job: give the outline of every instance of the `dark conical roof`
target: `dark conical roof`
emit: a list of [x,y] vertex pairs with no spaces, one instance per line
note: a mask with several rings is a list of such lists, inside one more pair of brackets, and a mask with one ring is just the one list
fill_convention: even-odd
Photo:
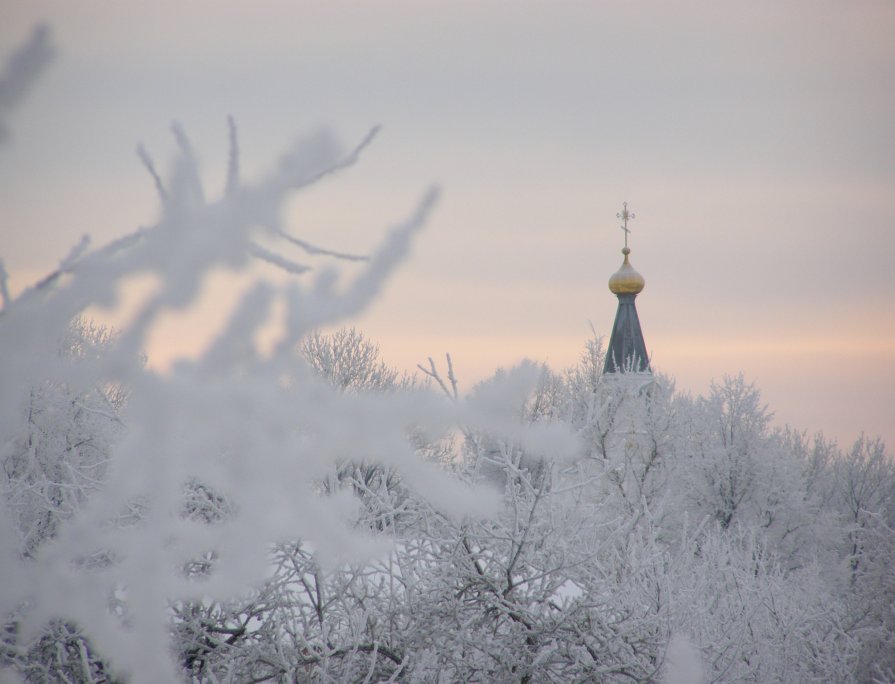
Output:
[[649,361],[635,304],[636,294],[618,294],[619,303],[607,353],[603,373],[630,372],[651,372]]

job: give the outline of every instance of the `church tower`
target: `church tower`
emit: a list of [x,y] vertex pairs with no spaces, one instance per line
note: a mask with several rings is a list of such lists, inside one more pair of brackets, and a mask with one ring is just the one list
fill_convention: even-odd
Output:
[[622,266],[609,280],[609,290],[617,296],[619,302],[608,348],[603,373],[652,373],[635,304],[635,298],[645,287],[645,280],[631,265],[629,261],[630,250],[628,246],[628,221],[636,217],[628,209],[626,201],[623,205],[623,211],[616,216],[624,221],[621,227],[625,234],[625,245],[622,251],[624,258]]

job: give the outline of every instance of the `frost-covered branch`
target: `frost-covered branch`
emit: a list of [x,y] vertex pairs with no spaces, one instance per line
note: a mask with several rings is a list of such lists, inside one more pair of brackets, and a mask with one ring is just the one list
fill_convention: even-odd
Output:
[[8,273],[2,260],[0,260],[0,304],[2,304],[2,308],[1,312],[7,308],[10,300],[10,296],[8,286]]
[[[20,616],[18,639],[35,638],[51,617],[61,616],[79,625],[95,648],[136,681],[173,681],[178,676],[168,654],[165,605],[196,593],[194,582],[177,571],[211,548],[214,559],[202,562],[205,595],[226,597],[249,589],[266,579],[269,546],[279,540],[298,536],[314,541],[322,557],[332,559],[377,547],[352,528],[343,499],[322,495],[317,486],[332,463],[349,455],[385,462],[403,472],[404,481],[456,513],[482,510],[480,501],[418,459],[407,440],[408,426],[450,422],[434,402],[418,401],[409,412],[410,399],[347,397],[310,376],[302,359],[294,354],[295,342],[316,325],[329,324],[363,310],[407,252],[434,201],[430,192],[410,219],[397,227],[344,294],[329,289],[335,272],[328,271],[308,287],[296,281],[284,286],[263,285],[245,297],[228,326],[201,359],[164,378],[144,369],[140,352],[161,313],[194,302],[204,275],[217,266],[242,267],[250,256],[259,256],[294,273],[305,269],[254,242],[259,226],[277,225],[288,188],[301,187],[353,162],[371,136],[345,158],[329,135],[314,135],[293,149],[278,170],[259,183],[228,185],[228,195],[216,202],[206,202],[192,148],[183,130],[173,127],[180,154],[165,188],[162,221],[92,252],[86,239],[47,277],[7,305],[0,321],[2,391],[0,395],[0,460],[23,464],[12,491],[35,492],[33,501],[52,510],[66,491],[81,492],[50,518],[30,515],[26,498],[18,524],[3,512],[5,531],[21,525],[25,548],[4,533],[0,566],[4,579],[0,612],[11,616],[18,606],[31,606]],[[85,489],[70,488],[56,475],[46,484],[25,485],[24,474],[32,471],[29,446],[45,429],[14,439],[35,382],[73,388],[75,399],[67,404],[82,420],[106,422],[109,436],[125,429],[121,437],[104,441],[71,435],[57,447],[47,442],[45,456],[70,478],[75,472],[65,459],[80,458]],[[101,356],[86,358],[75,367],[60,359],[54,344],[72,319],[90,304],[113,302],[115,286],[131,274],[155,273],[163,285]],[[210,525],[179,516],[185,483],[197,480],[227,501],[232,513]],[[268,361],[251,351],[273,295],[286,297],[289,337]],[[124,385],[129,393],[124,416],[79,394],[85,386]],[[107,611],[108,596],[123,589],[125,613]],[[98,470],[83,460],[89,447],[104,466]],[[108,559],[100,564],[82,562],[86,550]],[[284,372],[300,380],[286,388],[278,383]],[[42,408],[37,416],[55,420],[59,413]],[[69,575],[69,567],[85,568],[80,574]]]
[[450,354],[446,354],[448,373],[447,377],[451,385],[450,390],[448,387],[437,368],[435,363],[432,357],[428,357],[429,367],[427,368],[417,363],[417,368],[427,376],[436,382],[446,397],[455,402],[459,400],[457,380],[454,374]]
[[8,57],[2,73],[0,73],[0,144],[9,136],[5,121],[9,113],[18,106],[55,56],[55,52],[48,27],[42,25],[35,28],[29,40]]
[[162,180],[158,172],[152,159],[149,154],[141,144],[136,147],[139,159],[152,178],[159,198],[162,204],[167,203],[167,194]]

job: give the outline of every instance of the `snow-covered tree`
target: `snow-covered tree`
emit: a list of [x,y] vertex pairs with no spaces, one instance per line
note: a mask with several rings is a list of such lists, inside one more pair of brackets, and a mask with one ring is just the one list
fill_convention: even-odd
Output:
[[301,353],[316,373],[340,389],[352,391],[378,391],[394,389],[401,385],[407,385],[410,380],[399,375],[398,371],[390,367],[381,360],[379,347],[355,328],[340,328],[329,336],[316,331],[304,338],[301,343]]
[[[332,253],[292,238],[282,220],[282,205],[297,191],[354,162],[371,137],[346,154],[328,132],[314,133],[290,148],[270,173],[253,183],[240,180],[235,125],[231,122],[231,156],[223,197],[208,201],[188,137],[178,126],[173,129],[179,150],[172,175],[164,182],[145,152],[142,158],[155,177],[161,205],[159,221],[95,250],[86,237],[53,272],[14,299],[3,289],[5,305],[0,320],[0,459],[8,470],[0,516],[0,612],[10,624],[4,660],[32,679],[44,676],[19,666],[48,633],[57,652],[76,652],[84,642],[109,665],[105,670],[135,682],[176,681],[182,665],[169,657],[172,619],[181,605],[189,613],[206,599],[222,603],[256,590],[269,577],[269,550],[281,540],[308,539],[324,563],[375,548],[351,522],[352,500],[319,489],[331,466],[350,456],[401,470],[404,485],[457,515],[483,511],[483,502],[416,455],[408,434],[428,423],[443,431],[454,419],[449,408],[429,397],[348,396],[319,379],[295,351],[304,336],[323,325],[336,325],[364,309],[405,254],[435,202],[437,191],[428,191],[408,218],[395,227],[353,280],[337,290],[338,271],[328,267],[306,282],[259,282],[236,304],[229,323],[199,360],[179,363],[168,376],[157,375],[143,364],[143,347],[161,314],[193,303],[206,274],[219,267],[239,270],[257,259],[297,276],[310,268],[285,252],[298,246],[315,259]],[[162,286],[145,300],[134,320],[95,358],[62,358],[57,343],[87,306],[113,304],[119,284],[134,274],[154,274]],[[254,336],[267,319],[275,297],[286,303],[286,330],[270,357],[255,349]],[[110,441],[93,429],[97,423],[120,424],[123,433]],[[126,387],[127,403],[118,413],[110,391]],[[199,514],[209,502],[220,502],[227,515]],[[86,682],[93,667],[93,656],[79,663]],[[281,239],[279,253],[260,243]],[[45,676],[61,678],[66,669],[56,669]],[[196,507],[202,491],[211,498]],[[70,467],[76,455],[82,471]]]
[[[88,368],[87,378],[60,382],[51,377],[37,378],[27,394],[24,419],[17,434],[9,434],[3,453],[2,495],[20,537],[19,548],[23,557],[32,558],[41,546],[55,536],[60,524],[71,517],[102,484],[109,461],[111,448],[121,432],[122,422],[119,416],[125,398],[119,386],[91,381]],[[108,330],[75,318],[59,342],[59,361],[72,366],[74,372],[100,358],[113,341]]]
[[[603,374],[603,348],[597,335],[587,341],[579,363],[563,372],[526,362],[461,394],[449,355],[444,378],[433,360],[421,368],[430,386],[409,380],[382,362],[375,344],[345,324],[372,302],[422,226],[437,196],[430,190],[345,284],[338,263],[360,258],[311,245],[290,233],[281,209],[292,194],[355,162],[374,134],[346,153],[328,132],[314,133],[290,148],[270,173],[251,183],[240,178],[235,123],[230,122],[231,153],[222,197],[208,200],[187,135],[175,125],[178,156],[164,180],[145,151],[140,154],[159,191],[159,221],[95,250],[86,237],[47,277],[13,299],[0,267],[0,463],[4,467],[0,489],[0,673],[33,682],[572,682],[820,682],[891,682],[895,677],[895,584],[895,466],[881,441],[862,438],[844,455],[833,442],[774,427],[756,387],[738,375],[713,385],[706,397],[681,396],[662,374]],[[181,360],[164,376],[148,369],[142,351],[160,315],[194,303],[205,277],[216,268],[239,270],[258,260],[291,275],[287,282],[266,278],[235,302],[229,322],[198,360]],[[147,272],[160,282],[131,323],[114,335],[79,318],[88,306],[114,304],[119,284]],[[52,52],[40,31],[12,61],[0,88],[0,118],[19,100]],[[270,354],[260,354],[254,340],[279,300],[285,306],[284,332]]]

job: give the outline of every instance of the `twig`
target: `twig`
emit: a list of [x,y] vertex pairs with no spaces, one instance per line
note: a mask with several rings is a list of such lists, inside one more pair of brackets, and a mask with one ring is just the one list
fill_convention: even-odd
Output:
[[146,150],[142,145],[138,145],[136,151],[143,165],[152,177],[155,185],[156,190],[163,205],[167,202],[168,197],[161,178],[156,169],[153,161]]
[[448,378],[451,383],[453,393],[453,397],[455,401],[458,399],[458,385],[456,377],[454,373],[451,357],[449,353],[446,353],[446,357],[448,369]]
[[227,119],[229,132],[229,154],[227,179],[225,191],[226,197],[231,197],[235,195],[238,189],[239,183],[239,152],[237,130],[235,121],[232,115],[228,115]]
[[6,310],[10,302],[10,298],[8,288],[8,273],[2,260],[0,260],[0,302],[2,302],[2,309]]
[[350,261],[369,261],[369,256],[357,255],[334,251],[319,247],[300,239],[294,237],[282,230],[277,230],[276,234],[291,243],[301,248],[309,254],[314,255],[322,255]]
[[304,273],[312,269],[308,266],[304,265],[285,258],[254,243],[248,243],[248,251],[251,255],[261,259],[281,268],[289,273],[298,274]]

